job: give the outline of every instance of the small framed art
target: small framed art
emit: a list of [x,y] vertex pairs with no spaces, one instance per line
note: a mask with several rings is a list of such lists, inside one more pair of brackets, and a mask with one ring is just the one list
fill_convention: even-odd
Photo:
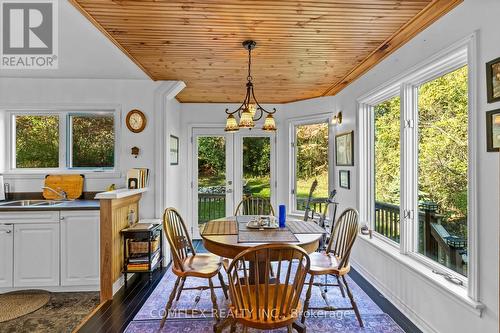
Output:
[[500,109],[496,109],[498,110],[494,110],[486,112],[487,148],[487,152],[500,152]]
[[179,163],[179,139],[177,136],[171,135],[170,136],[170,165],[178,165]]
[[336,166],[354,166],[354,150],[353,145],[354,137],[354,133],[355,132],[351,131],[346,133],[340,134],[335,136],[335,146]]
[[487,90],[487,100],[489,104],[495,102],[500,101],[500,57],[491,61],[486,64],[486,68]]
[[341,188],[350,189],[350,171],[346,170],[339,170],[339,185]]

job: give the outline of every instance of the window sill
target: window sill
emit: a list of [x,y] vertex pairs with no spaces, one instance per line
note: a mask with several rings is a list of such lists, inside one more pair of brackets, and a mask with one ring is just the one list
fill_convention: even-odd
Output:
[[111,171],[113,170],[105,171],[79,170],[70,170],[50,169],[45,170],[13,170],[2,173],[5,180],[12,179],[43,179],[48,174],[84,174],[86,179],[120,178],[122,177],[122,173],[118,171]]
[[427,282],[435,287],[435,289],[445,296],[470,310],[480,317],[485,306],[481,303],[472,299],[468,296],[467,287],[454,284],[444,279],[443,277],[432,272],[432,268],[413,258],[411,256],[400,253],[399,249],[390,244],[389,243],[375,237],[371,238],[365,235],[359,235],[358,239],[361,239],[364,243],[368,244],[380,252],[384,255],[389,257],[403,265],[408,269],[416,273]]

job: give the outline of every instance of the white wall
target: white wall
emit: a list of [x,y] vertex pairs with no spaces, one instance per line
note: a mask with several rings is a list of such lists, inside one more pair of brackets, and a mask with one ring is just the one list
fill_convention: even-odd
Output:
[[[167,173],[166,174],[166,207],[162,208],[173,207],[177,209],[185,217],[186,202],[183,196],[185,192],[184,190],[187,186],[185,181],[186,173],[186,166],[187,162],[184,154],[180,153],[186,150],[188,144],[186,140],[183,136],[183,129],[181,125],[181,105],[176,99],[172,99],[167,102],[166,109],[166,148],[167,155],[166,166]],[[179,137],[179,158],[178,165],[170,165],[170,134]]]
[[[153,170],[153,177],[151,181],[151,191],[146,193],[141,201],[141,217],[154,217],[154,165],[155,153],[154,149],[155,135],[154,93],[159,83],[148,80],[49,79],[0,78],[0,109],[15,108],[19,106],[29,105],[30,108],[45,107],[60,107],[77,105],[93,107],[97,105],[119,105],[121,112],[120,129],[120,167],[121,177],[105,178],[101,175],[87,174],[85,191],[102,191],[112,183],[122,187],[126,186],[124,173],[127,169],[135,167],[146,167]],[[5,175],[5,181],[11,184],[11,190],[15,192],[39,192],[43,181],[43,175],[17,176]],[[143,132],[135,134],[129,131],[125,124],[125,119],[127,112],[135,108],[139,109],[146,114],[148,124]],[[140,147],[140,155],[136,159],[129,153],[132,146]],[[5,140],[5,135],[0,136]]]
[[59,27],[58,31],[59,49],[59,68],[55,70],[0,70],[0,77],[51,78],[95,78],[118,79],[148,79],[147,75],[137,66],[84,16],[66,0],[58,0],[59,6]]

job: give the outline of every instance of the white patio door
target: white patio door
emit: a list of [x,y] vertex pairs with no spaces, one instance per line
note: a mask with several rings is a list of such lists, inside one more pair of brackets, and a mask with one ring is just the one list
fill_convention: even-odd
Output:
[[257,130],[245,131],[234,133],[226,133],[223,129],[209,128],[193,128],[192,141],[192,194],[191,198],[193,238],[200,238],[199,225],[221,217],[233,215],[235,207],[244,196],[257,196],[268,198],[274,206],[276,189],[275,172],[275,134]]

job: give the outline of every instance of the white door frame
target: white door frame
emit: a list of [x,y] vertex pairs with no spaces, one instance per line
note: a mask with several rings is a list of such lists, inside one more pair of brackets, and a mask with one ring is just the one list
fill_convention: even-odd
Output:
[[215,136],[225,136],[226,140],[226,216],[233,215],[235,206],[242,198],[242,189],[243,157],[242,151],[243,137],[270,137],[271,149],[271,159],[270,163],[271,175],[270,179],[271,187],[271,204],[276,207],[277,193],[276,166],[277,165],[276,158],[277,154],[276,145],[276,133],[272,133],[261,130],[255,129],[248,131],[243,130],[233,134],[225,132],[221,127],[217,126],[191,125],[190,130],[191,143],[189,155],[188,176],[191,188],[189,198],[189,216],[188,221],[190,222],[193,238],[197,239],[201,238],[199,233],[198,224],[198,188],[197,165],[198,157],[197,142],[196,137]]

